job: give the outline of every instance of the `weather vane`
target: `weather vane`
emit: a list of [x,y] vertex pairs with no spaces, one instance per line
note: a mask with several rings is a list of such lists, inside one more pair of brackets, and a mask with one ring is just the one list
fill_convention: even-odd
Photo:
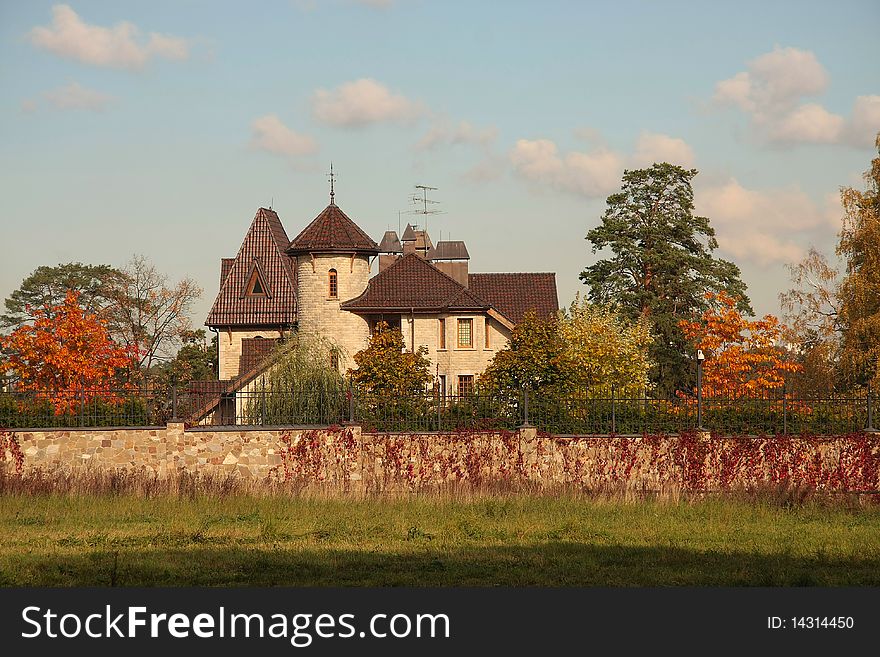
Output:
[[330,170],[328,180],[330,183],[330,204],[335,206],[335,196],[334,181],[336,176],[333,170],[333,165],[331,161]]

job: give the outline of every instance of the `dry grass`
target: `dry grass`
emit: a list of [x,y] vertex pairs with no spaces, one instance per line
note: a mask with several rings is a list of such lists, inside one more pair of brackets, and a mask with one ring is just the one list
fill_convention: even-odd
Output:
[[880,507],[863,497],[822,496],[798,490],[764,489],[719,496],[686,494],[671,489],[655,495],[642,491],[544,491],[450,488],[403,497],[357,499],[326,495],[296,496],[282,484],[258,483],[235,478],[184,474],[162,479],[143,471],[34,471],[23,477],[0,475],[0,584],[17,586],[294,585],[343,586],[386,585],[691,586],[880,585]]

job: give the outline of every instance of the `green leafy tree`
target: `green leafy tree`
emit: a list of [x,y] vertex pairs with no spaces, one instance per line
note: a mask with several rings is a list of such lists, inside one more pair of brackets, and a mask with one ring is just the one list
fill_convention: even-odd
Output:
[[398,330],[389,328],[386,322],[380,322],[371,336],[368,346],[353,356],[357,368],[349,371],[353,382],[360,390],[375,394],[388,395],[415,395],[424,392],[427,386],[432,380],[430,360],[426,357],[427,349],[423,346],[414,352],[406,351],[402,333]]
[[557,320],[540,318],[533,312],[528,312],[520,323],[514,327],[508,346],[498,351],[479,379],[479,389],[491,396],[516,397],[524,387],[537,392],[558,392],[571,382],[572,376],[566,356],[566,346]]
[[692,180],[698,171],[661,162],[645,169],[624,171],[621,191],[609,196],[601,224],[589,231],[586,238],[592,245],[592,252],[608,254],[580,273],[581,280],[590,287],[589,298],[593,303],[610,305],[631,321],[650,320],[654,339],[649,352],[654,364],[652,379],[664,393],[691,387],[693,377],[692,366],[686,354],[688,346],[678,324],[681,319],[697,316],[707,308],[705,293],[723,291],[736,299],[741,312],[752,313],[738,266],[712,255],[718,244],[708,218],[694,215]]
[[875,142],[878,149],[878,157],[872,160],[871,167],[865,174],[866,190],[860,191],[847,187],[841,190],[841,199],[845,213],[837,254],[846,262],[845,274],[840,290],[840,308],[839,319],[842,336],[841,369],[845,382],[851,386],[860,386],[871,383],[874,388],[880,389],[880,133]]
[[61,307],[69,290],[77,292],[80,305],[86,312],[106,317],[103,311],[114,304],[116,293],[124,278],[123,272],[106,265],[91,265],[80,263],[67,263],[54,266],[41,266],[24,279],[19,287],[4,302],[5,312],[0,318],[0,327],[9,328],[17,328],[36,319],[38,311]]
[[185,332],[182,338],[183,344],[176,354],[174,358],[154,367],[151,376],[155,377],[166,387],[176,382],[179,387],[184,388],[191,381],[201,381],[217,378],[218,366],[218,361],[217,335],[212,336],[212,340],[209,344],[204,328],[194,331]]
[[347,387],[344,380],[333,363],[333,355],[339,356],[340,348],[323,336],[305,332],[297,332],[287,337],[268,358],[265,374],[255,381],[252,388],[246,392],[245,417],[255,422],[259,420],[262,424],[334,424],[343,420],[347,409],[345,394]]

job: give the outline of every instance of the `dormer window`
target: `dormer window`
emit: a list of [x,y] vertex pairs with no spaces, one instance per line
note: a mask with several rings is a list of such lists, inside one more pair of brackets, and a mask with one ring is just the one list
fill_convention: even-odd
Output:
[[264,298],[268,296],[267,287],[260,274],[259,269],[255,266],[252,271],[245,288],[245,295],[243,296],[249,297]]
[[336,269],[330,269],[328,275],[328,297],[331,299],[338,299],[338,277]]

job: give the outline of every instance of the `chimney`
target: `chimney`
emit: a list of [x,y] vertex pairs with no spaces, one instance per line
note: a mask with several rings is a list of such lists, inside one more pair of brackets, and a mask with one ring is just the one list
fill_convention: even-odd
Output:
[[439,270],[445,273],[467,288],[469,284],[469,254],[463,241],[441,241],[429,250],[427,257]]

